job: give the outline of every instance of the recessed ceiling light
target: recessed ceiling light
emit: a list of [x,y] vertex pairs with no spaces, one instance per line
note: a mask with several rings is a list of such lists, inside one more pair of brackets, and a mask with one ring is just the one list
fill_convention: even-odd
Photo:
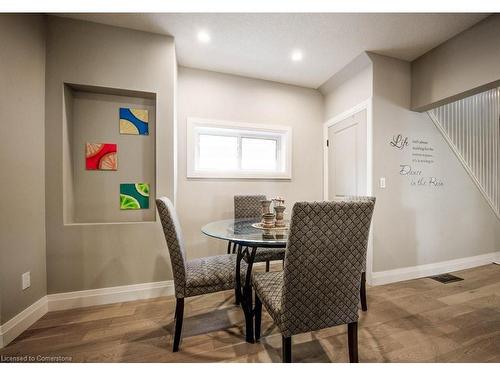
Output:
[[202,30],[198,32],[197,37],[198,41],[202,43],[206,43],[210,42],[211,38],[208,32],[203,30]]
[[303,55],[302,51],[298,50],[293,50],[291,56],[292,61],[301,61],[303,59]]

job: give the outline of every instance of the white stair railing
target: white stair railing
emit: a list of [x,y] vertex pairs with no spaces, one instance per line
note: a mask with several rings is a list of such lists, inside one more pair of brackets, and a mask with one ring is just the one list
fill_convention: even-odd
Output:
[[427,112],[432,120],[461,162],[500,220],[500,88],[496,88],[435,108]]

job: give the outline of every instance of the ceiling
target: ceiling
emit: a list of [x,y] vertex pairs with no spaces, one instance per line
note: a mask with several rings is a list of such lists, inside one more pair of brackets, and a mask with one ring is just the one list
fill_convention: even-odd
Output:
[[[263,79],[309,87],[317,88],[362,52],[369,51],[409,61],[413,60],[450,38],[485,18],[487,14],[432,14],[360,13],[356,14],[336,13],[242,13],[232,14],[228,13],[138,14],[57,14],[61,16],[169,35],[175,38],[177,57],[180,65],[190,67]],[[212,40],[204,45],[197,40],[197,33],[201,30],[208,31]],[[293,49],[300,49],[303,53],[303,61],[292,61],[290,57]]]

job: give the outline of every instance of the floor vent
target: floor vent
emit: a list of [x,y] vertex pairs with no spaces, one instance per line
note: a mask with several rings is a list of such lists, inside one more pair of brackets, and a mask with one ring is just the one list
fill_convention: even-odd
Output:
[[448,273],[444,274],[443,274],[430,277],[429,278],[442,283],[446,284],[459,281],[460,281],[464,280],[461,278]]

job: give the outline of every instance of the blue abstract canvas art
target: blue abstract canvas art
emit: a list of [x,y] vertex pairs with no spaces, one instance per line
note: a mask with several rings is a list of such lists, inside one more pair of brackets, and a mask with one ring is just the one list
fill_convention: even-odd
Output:
[[148,110],[142,109],[120,108],[119,111],[119,116],[120,134],[145,135],[149,135],[148,118]]

